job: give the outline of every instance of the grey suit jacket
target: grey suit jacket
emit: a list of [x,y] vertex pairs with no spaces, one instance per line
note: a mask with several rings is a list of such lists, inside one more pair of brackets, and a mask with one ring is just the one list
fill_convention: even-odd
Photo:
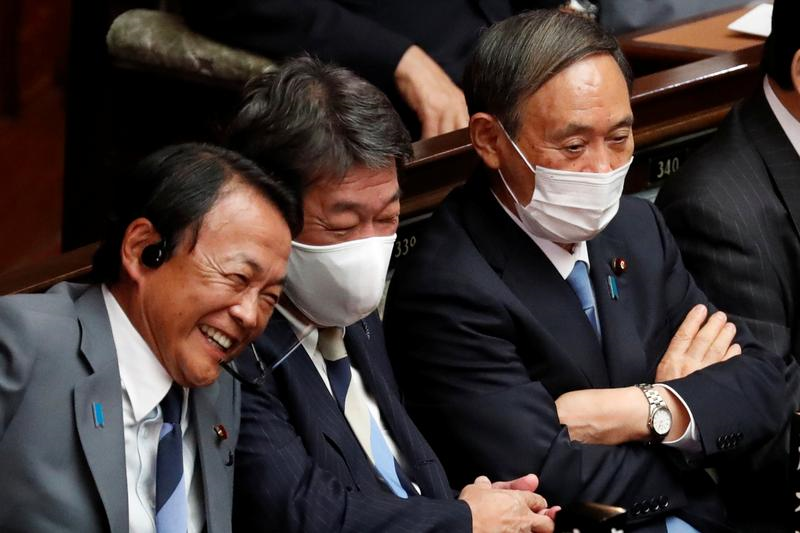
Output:
[[717,10],[737,6],[744,4],[745,0],[595,0],[600,7],[600,21],[604,27],[617,34],[657,25],[665,24]]
[[[7,532],[127,532],[128,518],[121,388],[116,352],[100,287],[63,283],[44,294],[0,297],[0,498],[0,531]],[[202,474],[207,532],[230,532],[233,460],[239,421],[239,388],[226,373],[214,385],[191,392],[189,409],[196,428],[199,461]],[[101,403],[104,416],[102,427],[95,419],[93,403]],[[220,440],[212,426],[223,423],[229,438]]]

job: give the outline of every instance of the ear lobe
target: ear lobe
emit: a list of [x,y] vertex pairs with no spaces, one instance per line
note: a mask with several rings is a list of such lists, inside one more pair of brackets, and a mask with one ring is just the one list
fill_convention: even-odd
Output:
[[153,270],[142,263],[142,257],[145,247],[161,242],[161,236],[150,221],[146,218],[140,217],[131,222],[127,228],[121,244],[121,263],[122,269],[132,281],[138,282],[146,272]]
[[492,169],[498,169],[500,165],[500,159],[498,151],[499,134],[497,120],[491,115],[482,112],[474,114],[470,119],[469,128],[470,137],[473,147],[486,166]]
[[798,96],[800,96],[800,49],[798,49],[794,55],[791,65],[791,77],[794,89]]

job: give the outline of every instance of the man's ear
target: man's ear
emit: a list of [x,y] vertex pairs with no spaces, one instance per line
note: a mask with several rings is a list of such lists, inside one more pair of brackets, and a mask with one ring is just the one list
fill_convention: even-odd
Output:
[[123,237],[121,245],[121,266],[124,274],[134,282],[138,282],[145,273],[153,269],[142,263],[142,257],[145,247],[159,243],[162,239],[161,236],[150,221],[145,218],[141,217],[132,221],[128,226]]
[[791,67],[791,78],[795,93],[800,97],[800,48],[795,53],[792,60]]
[[492,169],[498,169],[500,165],[499,146],[501,133],[496,118],[486,113],[480,112],[470,116],[469,130],[471,141],[474,148],[486,166]]

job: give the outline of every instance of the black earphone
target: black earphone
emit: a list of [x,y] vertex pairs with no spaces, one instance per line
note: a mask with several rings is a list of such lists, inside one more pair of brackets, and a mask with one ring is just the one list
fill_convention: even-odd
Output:
[[166,241],[162,240],[155,244],[149,245],[142,251],[141,260],[142,264],[150,268],[155,269],[162,265],[166,258]]

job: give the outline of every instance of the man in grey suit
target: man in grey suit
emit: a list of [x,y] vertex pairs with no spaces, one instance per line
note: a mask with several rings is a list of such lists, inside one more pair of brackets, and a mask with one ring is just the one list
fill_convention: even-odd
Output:
[[[755,94],[734,108],[709,144],[694,155],[684,168],[660,192],[657,202],[681,249],[685,263],[709,298],[732,315],[743,320],[759,341],[788,360],[800,358],[800,270],[800,152],[800,35],[796,28],[800,15],[800,4],[795,0],[774,0],[773,32],[767,41],[762,66],[766,76]],[[780,531],[798,502],[788,500],[787,474],[797,465],[788,465],[785,450],[771,460],[755,467],[763,482],[741,477],[748,471],[738,465],[732,473],[735,479],[720,485],[728,488],[731,513],[742,520],[741,530],[766,531],[765,520],[779,524],[774,529]],[[786,400],[787,409],[798,407],[797,399]],[[796,366],[791,364],[789,376],[796,375]],[[800,394],[800,386],[789,390]],[[755,491],[742,490],[753,486]]]
[[59,284],[45,294],[0,297],[0,531],[164,532],[230,532],[234,448],[238,436],[239,388],[231,376],[220,376],[220,368],[262,331],[281,292],[292,232],[297,229],[296,201],[252,163],[231,151],[207,145],[189,144],[165,148],[143,160],[119,186],[119,196],[108,235],[95,256],[94,272],[100,283],[93,285]]

